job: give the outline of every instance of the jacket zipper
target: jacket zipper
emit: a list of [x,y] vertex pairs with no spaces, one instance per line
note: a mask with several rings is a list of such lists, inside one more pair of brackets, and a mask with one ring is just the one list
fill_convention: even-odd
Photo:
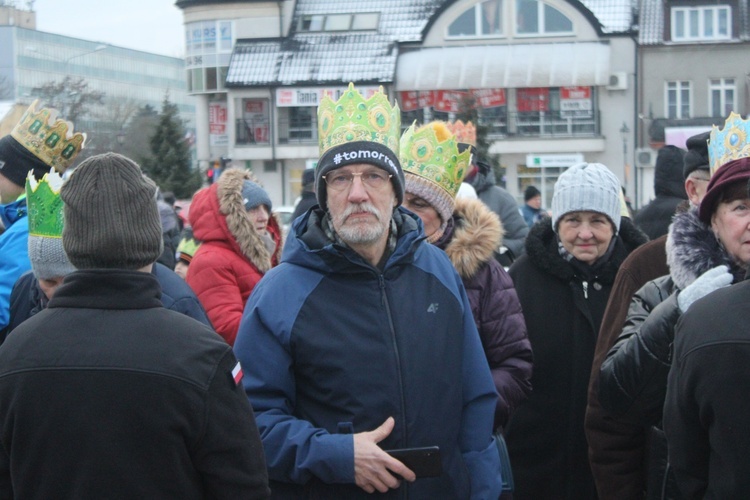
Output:
[[398,378],[400,402],[401,414],[401,424],[404,430],[403,435],[404,447],[408,447],[408,438],[406,430],[406,408],[402,374],[400,362],[400,355],[397,343],[396,334],[391,312],[387,298],[383,274],[378,275],[381,292],[382,301],[385,308],[388,319],[396,364]]
[[586,281],[582,281],[582,285],[584,296],[587,300],[588,298],[588,282]]

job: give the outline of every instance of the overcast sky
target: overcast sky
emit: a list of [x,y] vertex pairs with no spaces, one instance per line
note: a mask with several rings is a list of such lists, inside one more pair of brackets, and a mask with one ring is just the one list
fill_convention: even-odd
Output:
[[[175,0],[36,0],[33,5],[37,15],[37,30],[66,35],[89,40],[176,57],[184,57],[184,36],[182,20],[182,11],[174,6]],[[17,4],[21,6],[26,4],[26,0],[18,0]]]

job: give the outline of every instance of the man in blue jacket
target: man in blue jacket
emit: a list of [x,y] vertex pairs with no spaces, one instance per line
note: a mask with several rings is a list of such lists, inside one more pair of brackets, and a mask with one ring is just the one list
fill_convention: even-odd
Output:
[[[499,455],[491,436],[496,395],[462,282],[444,253],[426,242],[419,218],[402,208],[404,177],[398,160],[399,112],[380,91],[365,101],[351,85],[337,103],[325,97],[319,109],[321,158],[316,168],[316,193],[319,206],[294,222],[280,265],[266,273],[248,301],[234,348],[246,373],[244,383],[262,438],[275,498],[368,498],[377,491],[387,498],[498,498],[501,486]],[[383,450],[435,446],[440,448],[442,475],[423,479]]]
[[0,220],[5,231],[0,235],[0,330],[9,324],[9,306],[11,291],[17,279],[31,268],[27,250],[29,233],[26,202],[24,190],[27,174],[31,171],[40,179],[53,167],[61,172],[67,168],[83,147],[86,135],[68,130],[68,123],[54,118],[57,112],[44,108],[37,109],[37,100],[27,110],[9,135],[0,138]]

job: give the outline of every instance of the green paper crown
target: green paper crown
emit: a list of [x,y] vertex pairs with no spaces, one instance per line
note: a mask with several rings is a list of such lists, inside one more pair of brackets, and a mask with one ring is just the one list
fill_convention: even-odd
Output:
[[351,82],[346,92],[335,103],[328,95],[324,96],[318,108],[318,129],[320,156],[331,148],[343,144],[356,141],[364,141],[380,143],[388,147],[397,154],[400,131],[400,111],[397,104],[391,106],[382,88],[368,99],[364,99],[360,93],[355,89]]
[[731,161],[747,157],[750,157],[750,143],[748,139],[750,135],[750,121],[744,120],[739,114],[732,112],[727,119],[723,129],[719,130],[717,126],[713,125],[710,135],[708,146],[708,151],[710,163],[710,171],[712,175],[723,165]]
[[19,122],[11,132],[11,136],[17,140],[22,146],[46,164],[61,172],[65,171],[84,147],[86,137],[86,133],[74,133],[72,123],[59,118],[57,110],[45,108],[37,109],[39,101],[35,100],[26,111]]
[[29,235],[53,238],[61,238],[64,224],[63,217],[63,202],[60,196],[60,191],[63,181],[60,175],[54,169],[45,174],[40,181],[37,181],[32,172],[29,172],[25,187],[27,200]]
[[403,170],[427,179],[446,191],[451,198],[455,198],[457,192],[464,177],[471,160],[471,153],[469,149],[459,154],[456,139],[444,122],[433,122],[417,129],[415,122],[404,133],[400,141],[400,153],[399,158]]

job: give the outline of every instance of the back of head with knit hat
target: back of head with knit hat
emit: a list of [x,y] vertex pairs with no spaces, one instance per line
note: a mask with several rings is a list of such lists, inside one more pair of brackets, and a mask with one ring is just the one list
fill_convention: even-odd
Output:
[[137,270],[154,263],[162,252],[163,244],[160,218],[156,201],[157,186],[142,174],[140,167],[130,159],[115,153],[108,153],[90,157],[79,166],[62,186],[61,195],[64,205],[63,247],[71,262],[78,269],[104,268]]

